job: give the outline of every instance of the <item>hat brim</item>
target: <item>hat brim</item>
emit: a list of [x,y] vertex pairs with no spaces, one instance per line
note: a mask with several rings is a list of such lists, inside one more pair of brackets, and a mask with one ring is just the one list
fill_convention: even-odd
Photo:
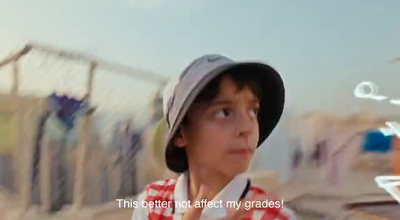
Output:
[[240,68],[244,74],[250,73],[260,81],[263,96],[260,101],[259,122],[259,137],[258,148],[272,132],[278,123],[283,112],[285,100],[285,90],[283,80],[277,71],[270,66],[262,63],[248,63],[238,63],[228,64],[216,69],[210,73],[206,75],[194,89],[190,91],[188,96],[179,112],[176,122],[173,124],[167,140],[167,144],[165,152],[165,160],[168,168],[173,171],[179,173],[184,172],[187,168],[181,164],[183,163],[187,163],[187,158],[185,149],[176,147],[173,143],[173,138],[188,110],[196,98],[207,85],[207,84],[220,75],[236,68]]

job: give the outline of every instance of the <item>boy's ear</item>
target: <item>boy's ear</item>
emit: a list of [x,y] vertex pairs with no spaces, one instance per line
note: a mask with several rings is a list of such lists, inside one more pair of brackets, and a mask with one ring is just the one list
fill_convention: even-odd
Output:
[[185,139],[183,132],[182,134],[182,130],[180,127],[177,132],[173,141],[175,146],[180,148],[185,147],[187,143],[186,142],[186,137]]

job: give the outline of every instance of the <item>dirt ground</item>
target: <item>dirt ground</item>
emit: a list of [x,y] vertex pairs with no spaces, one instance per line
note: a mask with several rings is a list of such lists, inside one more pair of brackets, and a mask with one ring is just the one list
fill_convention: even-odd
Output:
[[108,214],[104,214],[100,216],[96,216],[92,218],[88,219],[81,219],[84,220],[130,220],[132,216],[132,210],[126,209],[122,209],[115,212],[113,212]]

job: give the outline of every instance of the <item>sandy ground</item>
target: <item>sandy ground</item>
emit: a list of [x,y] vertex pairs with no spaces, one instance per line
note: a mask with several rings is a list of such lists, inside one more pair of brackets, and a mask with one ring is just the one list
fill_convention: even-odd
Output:
[[101,216],[95,217],[89,220],[118,220],[127,220],[131,219],[132,213],[132,211],[130,210],[122,210],[116,213],[108,214]]

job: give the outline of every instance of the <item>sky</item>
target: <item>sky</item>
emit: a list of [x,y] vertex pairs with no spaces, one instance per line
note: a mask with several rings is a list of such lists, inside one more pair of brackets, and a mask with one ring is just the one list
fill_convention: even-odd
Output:
[[[319,110],[345,113],[356,109],[356,101],[351,92],[360,81],[373,81],[380,87],[380,91],[391,98],[400,98],[400,91],[397,80],[400,80],[400,63],[391,63],[392,58],[400,57],[400,0],[344,0],[328,1],[308,0],[296,1],[282,0],[278,1],[264,0],[121,0],[0,0],[0,57],[5,56],[28,41],[32,40],[48,43],[64,48],[90,52],[106,59],[122,63],[170,77],[178,75],[192,60],[204,54],[217,53],[226,55],[236,60],[249,60],[266,62],[279,71],[284,79],[287,93],[287,107],[297,113]],[[382,104],[385,111],[396,111],[393,106]],[[109,86],[118,88],[119,82],[113,80]]]

